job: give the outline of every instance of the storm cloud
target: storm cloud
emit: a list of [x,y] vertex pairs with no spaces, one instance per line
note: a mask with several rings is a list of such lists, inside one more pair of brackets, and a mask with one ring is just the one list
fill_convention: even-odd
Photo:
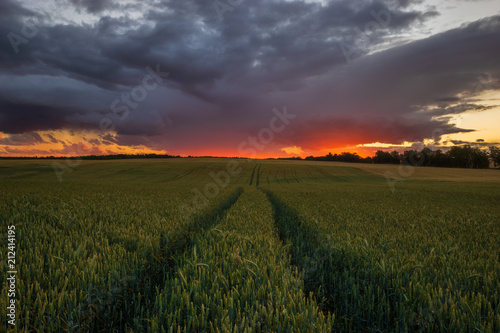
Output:
[[[13,135],[0,145],[14,145],[17,140],[35,141],[34,131],[82,130],[96,134],[86,142],[95,146],[111,143],[127,146],[143,146],[180,154],[216,151],[236,152],[239,143],[269,124],[273,109],[285,106],[297,117],[285,130],[274,138],[275,145],[300,147],[313,150],[375,142],[398,144],[405,141],[420,141],[438,135],[473,131],[449,123],[449,116],[468,111],[480,112],[490,107],[473,104],[473,98],[484,91],[496,89],[500,72],[500,15],[484,18],[441,33],[406,41],[404,36],[440,13],[432,8],[422,9],[418,2],[400,1],[263,1],[242,2],[221,13],[216,1],[69,1],[64,9],[75,15],[66,17],[41,5],[37,8],[9,0],[0,5],[0,132]],[[156,81],[153,72],[169,73]],[[102,126],[105,118],[112,126]]]

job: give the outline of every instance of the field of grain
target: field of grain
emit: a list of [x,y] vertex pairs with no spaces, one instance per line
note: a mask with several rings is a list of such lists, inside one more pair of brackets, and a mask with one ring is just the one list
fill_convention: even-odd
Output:
[[[66,172],[60,182],[50,160],[0,161],[0,199],[1,249],[3,253],[0,332],[7,326],[7,245],[8,226],[15,226],[16,244],[16,325],[12,331],[81,332],[397,332],[500,332],[500,170],[458,170],[419,167],[405,174],[396,166],[290,161],[210,159],[84,161]],[[399,176],[396,183],[389,181],[386,173]]]

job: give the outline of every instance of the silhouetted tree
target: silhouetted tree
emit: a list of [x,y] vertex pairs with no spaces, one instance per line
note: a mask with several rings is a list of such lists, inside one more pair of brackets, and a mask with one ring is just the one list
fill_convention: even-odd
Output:
[[453,147],[445,154],[448,160],[447,166],[463,168],[489,168],[489,162],[488,153],[477,148],[473,148],[468,145],[462,146],[464,147],[456,146]]
[[490,152],[490,156],[493,162],[495,167],[498,165],[500,166],[500,148],[499,148],[495,146],[492,146],[489,148]]
[[378,149],[374,157],[373,158],[373,162],[379,164],[387,164],[391,163],[392,157],[390,153]]
[[394,164],[399,164],[401,163],[401,159],[400,155],[398,151],[392,151],[390,155],[391,155],[391,163]]

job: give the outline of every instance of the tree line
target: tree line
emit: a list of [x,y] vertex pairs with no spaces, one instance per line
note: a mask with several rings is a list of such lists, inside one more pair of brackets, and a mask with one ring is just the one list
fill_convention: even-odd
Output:
[[179,155],[157,154],[153,153],[151,154],[123,154],[101,155],[96,155],[74,156],[49,156],[37,157],[39,156],[31,157],[27,157],[23,156],[21,157],[1,156],[0,159],[56,159],[58,160],[70,158],[76,158],[84,160],[101,160],[124,159],[139,159],[162,158],[178,158],[182,157]]
[[392,152],[379,150],[375,153],[375,156],[363,158],[356,153],[344,152],[340,154],[329,154],[325,156],[313,157],[315,156],[309,156],[305,158],[306,160],[329,161],[384,164],[408,164],[420,166],[446,167],[459,168],[473,168],[478,169],[490,167],[490,161],[493,161],[495,167],[500,165],[500,148],[493,146],[486,150],[482,150],[476,147],[466,146],[455,146],[444,152],[440,150],[433,150],[427,147],[423,148],[421,151],[415,150],[408,150],[401,154],[397,150]]

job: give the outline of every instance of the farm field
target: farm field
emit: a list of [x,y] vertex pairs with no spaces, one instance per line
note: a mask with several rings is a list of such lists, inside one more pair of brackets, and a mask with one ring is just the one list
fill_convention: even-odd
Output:
[[[7,326],[7,252],[8,226],[15,226],[16,244],[16,332],[282,332],[500,332],[500,170],[463,170],[417,167],[405,178],[398,166],[300,161],[238,160],[222,159],[175,159],[139,160],[85,161],[63,173],[59,182],[50,160],[0,161],[0,208],[2,259],[0,332]],[[387,172],[398,177],[398,182],[387,181]]]

